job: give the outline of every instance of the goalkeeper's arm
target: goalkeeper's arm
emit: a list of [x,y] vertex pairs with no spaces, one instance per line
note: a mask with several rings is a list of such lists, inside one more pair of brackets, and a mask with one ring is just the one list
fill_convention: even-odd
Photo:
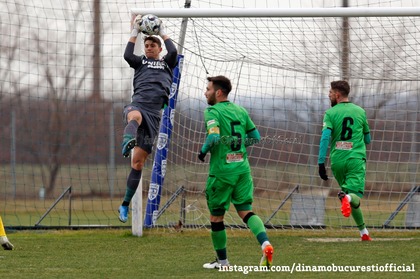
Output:
[[136,18],[141,18],[141,15],[137,15],[133,14],[131,15],[130,28],[131,32],[130,35],[129,42],[136,43],[136,40],[138,35],[140,31],[138,28],[138,25],[136,24],[135,23]]

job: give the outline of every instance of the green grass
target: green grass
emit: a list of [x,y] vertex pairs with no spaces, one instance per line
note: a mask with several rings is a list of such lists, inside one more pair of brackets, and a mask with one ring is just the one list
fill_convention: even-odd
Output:
[[[420,278],[420,231],[394,231],[383,230],[371,231],[375,241],[369,242],[335,242],[333,238],[344,238],[353,239],[359,237],[356,230],[289,230],[267,231],[275,248],[274,266],[307,265],[357,265],[368,266],[392,263],[399,265],[409,265],[414,264],[416,271],[409,273],[383,272],[357,273],[345,272],[336,273],[328,272],[296,272],[292,274],[284,272],[259,273],[255,272],[245,275],[240,272],[219,272],[215,270],[206,270],[201,267],[203,263],[213,259],[214,255],[208,230],[186,230],[182,232],[166,229],[145,230],[143,238],[132,236],[130,230],[103,230],[23,231],[9,232],[8,236],[16,248],[13,252],[0,250],[0,270],[1,278],[122,278],[287,278]],[[250,232],[246,230],[228,230],[228,253],[231,264],[241,266],[259,264],[260,248]],[[328,238],[329,242],[314,242],[309,240]],[[393,241],[386,241],[386,240],[392,237]]]

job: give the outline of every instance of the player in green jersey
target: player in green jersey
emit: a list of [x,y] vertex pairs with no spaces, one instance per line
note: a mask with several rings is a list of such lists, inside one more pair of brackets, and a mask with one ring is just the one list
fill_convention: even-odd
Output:
[[211,232],[211,237],[217,256],[216,261],[204,264],[203,268],[218,268],[229,265],[226,248],[227,236],[224,221],[224,215],[232,202],[243,221],[250,229],[261,245],[263,256],[259,265],[271,267],[272,263],[273,248],[269,241],[263,222],[257,215],[252,212],[253,192],[253,182],[246,147],[256,143],[260,140],[260,135],[246,109],[229,101],[228,95],[232,88],[230,80],[224,76],[207,77],[208,83],[205,94],[209,106],[204,113],[204,118],[206,126],[207,138],[198,155],[199,159],[204,162],[207,152],[211,153],[209,174],[206,186],[206,194],[207,204],[210,212]]
[[341,201],[341,211],[344,217],[349,217],[351,214],[359,230],[362,241],[367,241],[372,240],[366,228],[362,211],[360,207],[360,201],[364,193],[366,169],[366,145],[371,142],[370,131],[365,111],[364,109],[350,102],[348,98],[350,87],[347,81],[340,80],[331,82],[331,87],[329,91],[329,97],[332,107],[325,112],[323,123],[318,162],[319,168],[319,175],[324,180],[328,180],[325,165],[326,155],[331,137],[331,149],[330,153],[331,167],[334,176],[341,188],[338,196]]

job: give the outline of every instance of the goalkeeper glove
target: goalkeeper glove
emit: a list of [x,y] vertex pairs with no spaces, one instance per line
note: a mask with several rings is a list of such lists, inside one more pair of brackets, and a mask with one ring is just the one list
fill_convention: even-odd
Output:
[[137,29],[134,27],[131,32],[130,37],[137,37],[139,32],[138,29]]
[[198,156],[199,160],[203,162],[205,161],[205,159],[206,153],[203,153],[201,150]]
[[139,32],[140,32],[140,28],[139,23],[140,23],[142,19],[142,15],[134,15],[133,13],[132,17],[131,24],[132,29],[130,37],[137,37]]
[[160,26],[159,30],[158,35],[162,38],[167,35],[165,31],[165,28],[163,22],[160,24]]
[[326,164],[322,163],[320,164],[319,165],[319,174],[320,178],[326,181],[327,179],[328,181],[328,177],[326,171],[325,165]]

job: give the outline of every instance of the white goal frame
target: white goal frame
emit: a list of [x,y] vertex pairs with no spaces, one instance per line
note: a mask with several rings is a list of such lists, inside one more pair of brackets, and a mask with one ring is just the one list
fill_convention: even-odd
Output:
[[262,8],[187,8],[189,9],[181,8],[135,8],[131,9],[131,13],[136,14],[154,14],[160,17],[172,18],[183,17],[199,17],[203,18],[210,17],[290,17],[389,17],[412,16],[420,16],[420,7],[369,7],[363,8],[349,7],[347,8]]

